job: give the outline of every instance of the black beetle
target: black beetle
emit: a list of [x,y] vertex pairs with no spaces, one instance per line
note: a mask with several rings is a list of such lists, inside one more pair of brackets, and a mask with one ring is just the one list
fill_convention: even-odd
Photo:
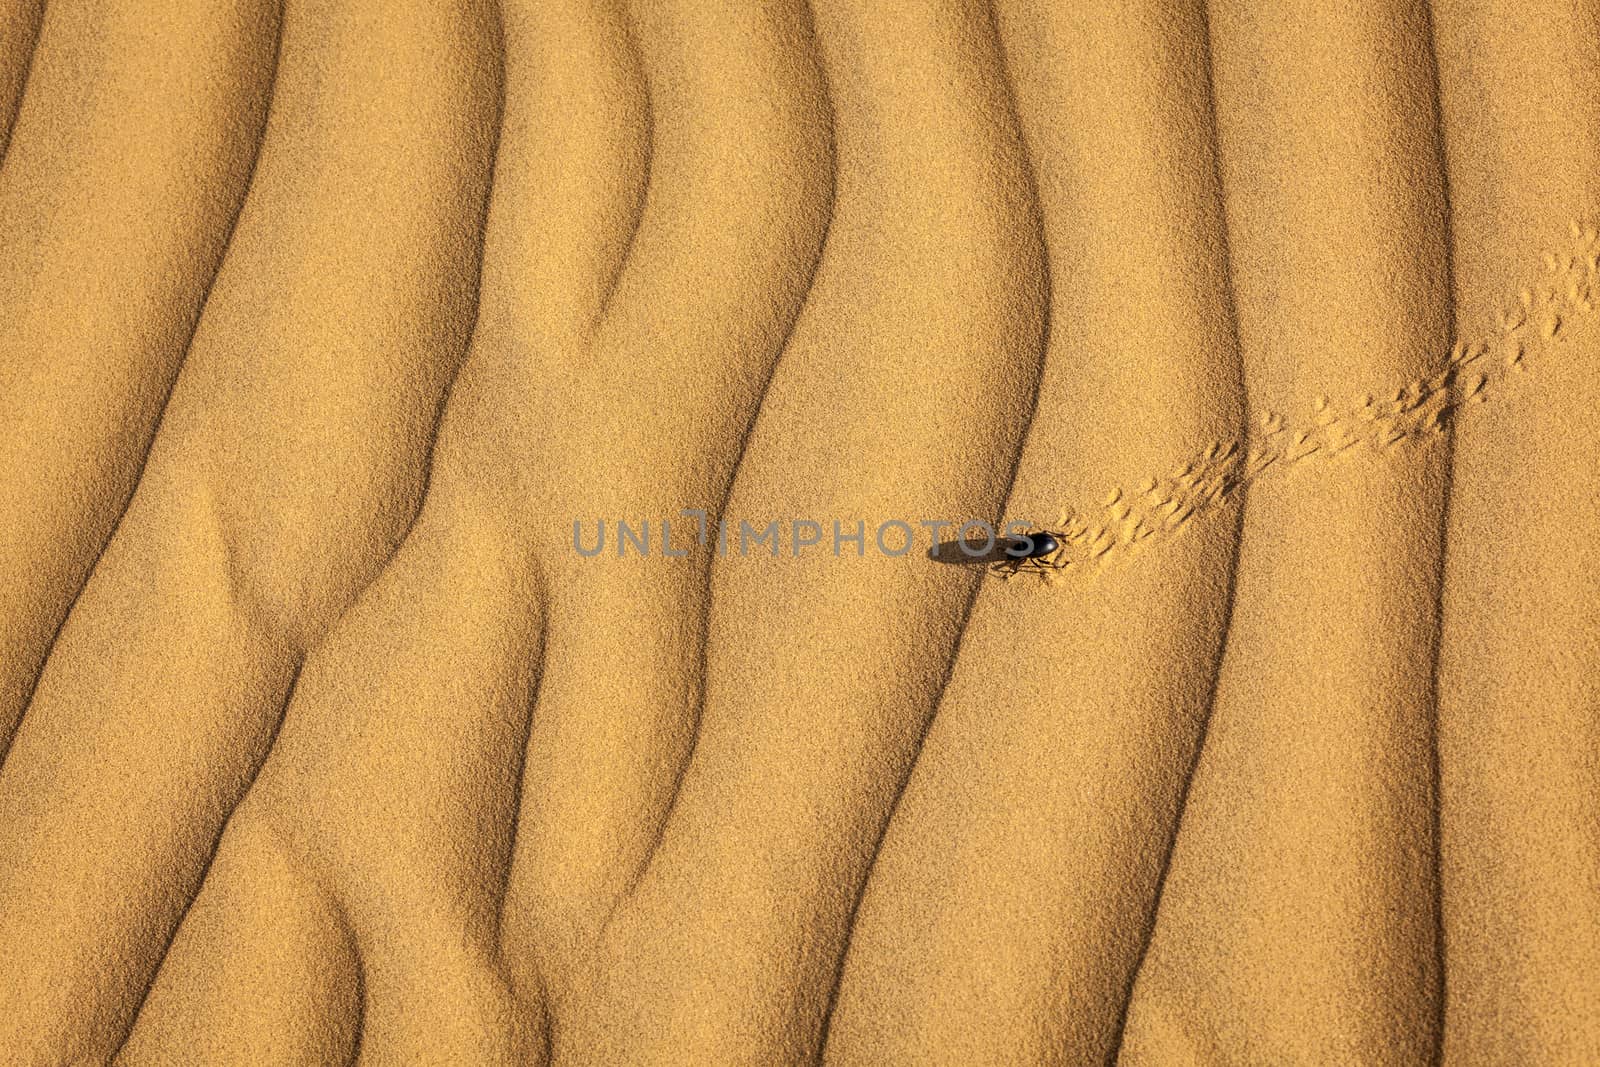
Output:
[[1004,547],[1003,552],[1010,559],[1018,562],[1039,559],[1057,551],[1060,545],[1055,535],[1046,532],[1028,534],[1026,537],[1013,540]]

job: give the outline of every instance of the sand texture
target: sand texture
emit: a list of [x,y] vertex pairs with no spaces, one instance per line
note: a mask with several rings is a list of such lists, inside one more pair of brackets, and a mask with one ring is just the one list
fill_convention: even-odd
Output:
[[[0,1065],[1279,1065],[1600,1064],[1600,0],[0,0],[0,747]],[[953,544],[1005,524],[1052,542],[1024,560]]]

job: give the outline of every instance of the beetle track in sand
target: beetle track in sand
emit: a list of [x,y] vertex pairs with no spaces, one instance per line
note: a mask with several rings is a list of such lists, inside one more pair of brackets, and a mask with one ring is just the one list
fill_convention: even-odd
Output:
[[1146,477],[1131,494],[1119,486],[1105,493],[1100,508],[1066,508],[1056,529],[1062,547],[1020,569],[1007,561],[991,565],[990,572],[1008,581],[1033,573],[1054,587],[1072,570],[1096,570],[1134,548],[1181,535],[1189,525],[1271,470],[1279,473],[1317,455],[1331,459],[1357,445],[1388,451],[1418,437],[1427,440],[1443,435],[1455,410],[1469,403],[1483,404],[1504,381],[1527,370],[1528,361],[1567,339],[1570,321],[1592,314],[1600,280],[1600,237],[1593,222],[1577,220],[1570,222],[1571,250],[1543,254],[1544,278],[1494,313],[1491,333],[1476,340],[1455,342],[1442,369],[1386,394],[1361,393],[1345,405],[1327,396],[1317,396],[1311,417],[1290,425],[1279,412],[1265,411],[1247,416],[1248,436],[1213,443],[1168,476]]

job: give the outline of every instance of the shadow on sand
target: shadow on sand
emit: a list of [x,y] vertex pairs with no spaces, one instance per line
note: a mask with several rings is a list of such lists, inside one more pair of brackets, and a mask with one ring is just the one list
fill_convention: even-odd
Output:
[[937,562],[955,565],[973,565],[984,566],[1009,559],[1005,552],[1008,547],[1022,544],[1019,540],[1001,537],[996,537],[991,546],[985,539],[967,540],[954,539],[934,545],[927,553],[929,559]]

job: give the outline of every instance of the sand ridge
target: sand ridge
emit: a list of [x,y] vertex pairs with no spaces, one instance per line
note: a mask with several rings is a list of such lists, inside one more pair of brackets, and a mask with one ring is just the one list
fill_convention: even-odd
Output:
[[[127,4],[114,21],[95,4],[50,3],[34,69],[40,74],[49,49],[87,48],[119,63],[181,65],[153,80],[177,93],[241,92],[244,115],[261,83],[206,76],[207,63],[235,63],[260,76],[279,57],[251,185],[186,352],[149,449],[138,485],[61,628],[0,773],[0,929],[8,946],[0,999],[0,1039],[26,1061],[106,1060],[121,1042],[173,932],[203,878],[218,836],[266,753],[306,649],[380,569],[419,502],[436,409],[471,329],[483,203],[495,126],[491,20],[485,6],[416,4],[401,18],[392,5],[296,4],[276,23],[277,6],[203,2],[150,13],[146,3]],[[105,93],[87,63],[78,75],[32,82],[2,173],[21,175],[32,107],[46,126],[52,109],[84,106],[110,127],[151,107],[157,146],[215,167],[247,163],[229,107],[196,100],[203,122],[174,123],[157,95]],[[115,241],[100,253],[144,283],[183,275],[146,268]],[[160,225],[160,215],[80,208],[93,225]],[[55,151],[99,149],[126,165],[127,149],[85,135]],[[167,189],[158,202],[186,211],[220,202]],[[93,238],[57,210],[55,240]],[[229,149],[195,153],[186,140],[204,131]],[[116,303],[85,303],[112,312],[143,305],[136,288]],[[426,152],[415,150],[412,122],[433,123]],[[118,377],[65,374],[59,381],[115,386]],[[165,383],[147,367],[128,400]],[[405,57],[440,74],[422,81],[406,73]],[[127,34],[120,50],[81,26]],[[184,174],[162,160],[162,184]],[[166,297],[154,305],[168,313],[184,306]],[[95,410],[80,403],[64,409],[86,418]],[[76,346],[80,359],[105,354]]]
[[58,630],[138,481],[151,438],[221,261],[250,180],[273,74],[274,4],[256,1],[173,8],[153,18],[144,4],[52,4],[46,18],[39,2],[0,5],[0,245],[8,251],[0,262],[0,466],[0,553],[18,564],[0,591],[0,754],[6,749]]

